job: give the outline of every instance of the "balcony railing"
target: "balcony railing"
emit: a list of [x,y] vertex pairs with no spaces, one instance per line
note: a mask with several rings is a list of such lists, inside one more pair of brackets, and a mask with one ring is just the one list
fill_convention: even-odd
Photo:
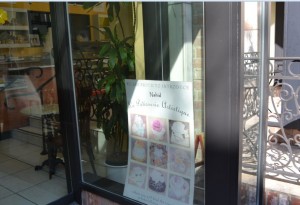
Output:
[[[300,101],[299,97],[300,87],[300,58],[296,57],[283,57],[279,58],[270,58],[269,77],[269,95],[268,102],[263,102],[268,104],[268,133],[265,137],[267,145],[266,148],[266,177],[290,181],[294,183],[300,183]],[[258,114],[260,110],[259,105],[259,92],[262,88],[259,87],[259,71],[259,58],[258,53],[248,53],[244,55],[244,93],[243,116],[243,149],[242,168],[243,172],[251,173],[255,174],[257,169],[257,162],[258,148],[257,139],[259,135],[258,127],[259,121],[264,119],[259,119]]]

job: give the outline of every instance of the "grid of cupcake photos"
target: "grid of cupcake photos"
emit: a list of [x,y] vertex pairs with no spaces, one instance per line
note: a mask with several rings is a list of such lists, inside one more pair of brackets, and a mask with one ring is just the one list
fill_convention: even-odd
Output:
[[130,153],[128,183],[140,189],[144,189],[152,192],[158,195],[162,195],[169,198],[180,201],[184,203],[189,203],[190,189],[190,180],[192,173],[192,163],[193,159],[190,144],[190,132],[189,123],[156,117],[137,114],[130,114],[130,126],[129,133],[131,137],[131,149]]

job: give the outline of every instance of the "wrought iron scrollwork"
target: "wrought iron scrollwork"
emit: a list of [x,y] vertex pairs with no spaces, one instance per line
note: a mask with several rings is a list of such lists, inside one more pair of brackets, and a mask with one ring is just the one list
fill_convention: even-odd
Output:
[[91,106],[91,111],[90,116],[91,120],[96,120],[97,108],[97,103],[95,103],[101,101],[101,96],[102,92],[101,88],[98,88],[98,81],[104,78],[106,72],[98,69],[98,66],[101,62],[101,64],[106,63],[106,59],[102,59],[82,58],[79,59],[75,59],[74,64],[75,62],[75,67],[74,71],[75,75],[76,85],[79,88],[85,87],[89,87],[91,92],[89,96],[89,97],[85,99],[88,101]]
[[[270,59],[269,78],[269,95],[268,106],[268,133],[266,137],[266,176],[283,180],[291,181],[295,183],[300,183],[300,103],[299,99],[300,93],[300,71],[299,67],[300,63],[300,59],[282,58],[274,58]],[[257,164],[257,150],[258,124],[259,118],[249,126],[249,121],[255,117],[259,111],[259,98],[258,93],[261,89],[257,81],[258,77],[258,55],[251,56],[250,54],[245,54],[244,67],[244,95],[243,118],[244,122],[243,135],[243,171],[255,173]]]
[[244,53],[244,87],[243,118],[243,156],[242,154],[243,164],[243,170],[251,172],[254,166],[257,162],[257,146],[258,124],[257,122],[259,109],[258,76],[259,63],[258,58],[258,53],[254,52],[249,53]]

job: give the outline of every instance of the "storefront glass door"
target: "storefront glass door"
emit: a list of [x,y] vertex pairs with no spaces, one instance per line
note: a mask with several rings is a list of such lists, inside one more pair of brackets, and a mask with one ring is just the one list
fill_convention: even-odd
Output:
[[0,2],[0,9],[0,204],[48,204],[68,194],[65,161],[66,157],[64,138],[61,133],[56,79],[55,72],[55,63],[53,58],[52,25],[50,15],[49,3],[22,3],[18,2],[8,3]]

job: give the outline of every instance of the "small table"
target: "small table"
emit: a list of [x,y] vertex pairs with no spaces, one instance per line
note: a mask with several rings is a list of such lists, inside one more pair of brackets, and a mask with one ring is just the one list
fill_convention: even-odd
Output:
[[28,116],[32,116],[41,117],[42,123],[43,150],[42,149],[41,155],[43,155],[47,154],[46,143],[45,138],[46,140],[47,131],[46,120],[48,115],[57,114],[59,114],[59,108],[58,104],[46,104],[44,105],[35,105],[23,108],[20,112]]
[[[49,179],[51,179],[52,175],[55,174],[55,168],[58,163],[64,164],[63,160],[59,158],[57,158],[57,148],[61,146],[63,146],[63,141],[59,139],[55,141],[56,137],[60,136],[59,120],[56,118],[59,113],[59,109],[58,104],[47,104],[45,105],[39,105],[27,107],[21,110],[21,114],[22,113],[29,116],[34,116],[41,117],[42,121],[43,146],[43,149],[41,153],[42,155],[47,154],[48,154],[48,159],[43,162],[42,165],[39,165],[35,166],[35,171],[40,170],[46,165],[48,165],[49,169]],[[47,143],[46,141],[47,138]]]

